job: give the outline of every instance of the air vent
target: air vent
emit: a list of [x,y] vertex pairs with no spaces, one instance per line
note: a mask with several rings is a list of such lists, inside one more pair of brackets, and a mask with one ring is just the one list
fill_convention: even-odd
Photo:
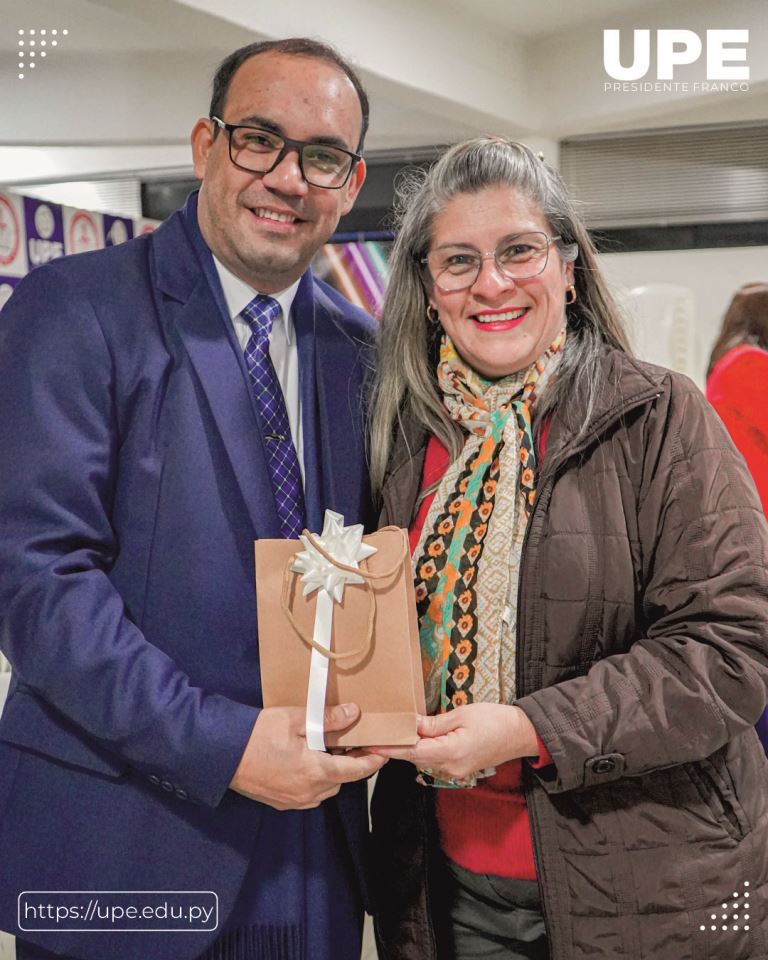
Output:
[[641,226],[664,226],[675,224],[722,223],[768,219],[768,125],[725,125],[565,139],[561,144],[560,170],[573,195],[581,202],[588,227],[604,229]]
[[74,207],[102,212],[118,216],[141,217],[141,183],[137,178],[117,180],[75,181],[44,184],[14,184],[11,189],[16,193]]

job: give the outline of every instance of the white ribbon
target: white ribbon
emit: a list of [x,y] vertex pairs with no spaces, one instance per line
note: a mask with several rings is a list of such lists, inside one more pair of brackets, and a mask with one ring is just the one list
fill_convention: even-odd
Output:
[[[313,640],[326,650],[331,650],[333,610],[334,602],[342,603],[345,584],[363,584],[363,578],[353,572],[338,569],[316,550],[303,534],[300,539],[305,549],[295,556],[290,570],[299,574],[304,587],[303,597],[318,590],[313,636]],[[362,542],[364,527],[360,524],[345,526],[343,515],[326,509],[322,533],[315,538],[322,548],[338,562],[356,568],[360,562],[376,552],[376,548]],[[306,742],[309,749],[324,751],[324,714],[328,674],[329,659],[313,647],[311,655],[306,714]]]

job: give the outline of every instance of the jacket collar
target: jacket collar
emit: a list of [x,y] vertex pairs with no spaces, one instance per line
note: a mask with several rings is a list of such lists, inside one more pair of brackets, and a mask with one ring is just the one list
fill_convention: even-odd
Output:
[[352,518],[364,519],[370,515],[370,492],[365,451],[365,409],[364,396],[365,354],[370,346],[352,336],[339,308],[326,293],[321,284],[314,283],[314,334],[316,401],[317,448],[319,459],[319,473],[322,477],[323,505]]
[[[210,280],[215,276],[215,269],[210,251],[202,237],[197,222],[197,210],[198,194],[196,190],[188,196],[183,208],[175,212],[156,229],[150,238],[153,251],[152,269],[156,285],[166,295],[181,302],[186,302],[201,279],[201,273]],[[212,290],[220,289],[219,283],[211,284]],[[225,307],[222,293],[220,306]]]
[[[609,348],[602,357],[602,374],[591,412],[585,409],[581,397],[572,408],[560,408],[553,413],[546,460],[548,473],[565,459],[579,452],[602,435],[608,428],[634,408],[661,394],[667,370],[642,362],[619,350]],[[586,419],[587,427],[582,432],[578,428]],[[573,438],[578,432],[581,436],[578,441]]]
[[[553,416],[547,449],[546,468],[548,473],[601,436],[610,426],[632,409],[655,398],[663,392],[666,370],[642,362],[618,350],[608,348],[602,358],[603,376],[589,419],[589,426],[578,443],[573,442],[574,432],[570,424],[582,422],[588,415],[587,410],[556,411]],[[429,435],[425,429],[411,420],[405,420],[397,433],[382,494],[385,505],[394,505],[393,488],[407,487],[413,496],[402,499],[414,503],[418,494]],[[401,510],[396,510],[397,516],[388,516],[389,522],[405,523]]]

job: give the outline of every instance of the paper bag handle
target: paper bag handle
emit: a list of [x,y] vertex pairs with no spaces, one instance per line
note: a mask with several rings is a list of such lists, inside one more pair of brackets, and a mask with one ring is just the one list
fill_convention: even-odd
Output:
[[[363,578],[365,588],[371,598],[364,642],[357,649],[344,653],[333,652],[318,644],[314,639],[303,634],[290,608],[288,596],[292,573],[291,566],[293,558],[289,560],[284,573],[281,597],[281,607],[289,622],[300,639],[329,659],[336,661],[355,657],[368,652],[372,639],[376,608],[376,601],[372,583],[390,578],[399,570],[403,561],[402,556],[393,567],[386,572],[375,574],[356,567],[347,566],[338,561],[319,544],[312,533],[305,529],[302,534],[322,557],[339,569],[359,575]],[[407,555],[407,545],[404,541]]]

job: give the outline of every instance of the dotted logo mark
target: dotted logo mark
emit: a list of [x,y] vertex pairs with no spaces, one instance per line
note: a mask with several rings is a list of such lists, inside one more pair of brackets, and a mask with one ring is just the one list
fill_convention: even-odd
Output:
[[69,35],[69,29],[47,28],[33,28],[25,29],[19,28],[18,33],[18,58],[18,80],[24,80],[28,70],[33,70],[41,60],[47,57],[49,50],[58,46],[60,39]]
[[[743,881],[744,890],[742,894],[744,904],[740,903],[741,898],[738,892],[734,890],[732,902],[722,902],[722,914],[711,913],[710,918],[712,922],[709,928],[713,932],[718,930],[718,926],[723,931],[731,930],[737,932],[741,929],[749,931],[749,922],[750,918],[749,909],[749,881]],[[700,924],[699,931],[707,931],[707,924]]]

